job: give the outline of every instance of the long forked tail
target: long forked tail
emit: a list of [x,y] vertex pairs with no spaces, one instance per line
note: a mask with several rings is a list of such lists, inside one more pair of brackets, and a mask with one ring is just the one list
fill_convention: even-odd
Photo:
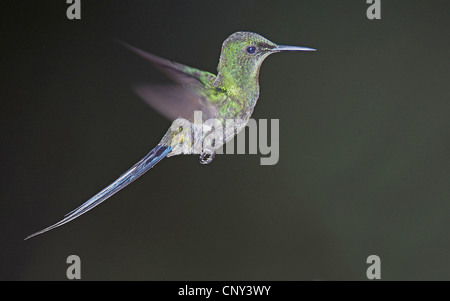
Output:
[[138,178],[154,166],[160,161],[171,151],[171,147],[159,145],[153,149],[142,159],[126,172],[111,184],[74,210],[65,215],[63,219],[56,223],[42,230],[32,234],[25,238],[25,240],[51,230],[56,228],[73,220],[95,207]]

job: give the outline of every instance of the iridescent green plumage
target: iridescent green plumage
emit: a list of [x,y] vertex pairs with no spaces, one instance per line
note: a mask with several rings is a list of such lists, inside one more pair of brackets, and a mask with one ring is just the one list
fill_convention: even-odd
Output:
[[161,58],[124,43],[126,47],[151,62],[173,80],[177,84],[165,86],[151,86],[141,85],[135,87],[135,92],[162,114],[173,120],[172,125],[157,146],[153,149],[141,160],[111,184],[77,208],[69,213],[57,223],[27,237],[29,238],[53,229],[71,221],[95,207],[138,178],[165,157],[183,154],[201,154],[200,158],[202,163],[210,163],[214,155],[215,150],[231,139],[244,128],[254,110],[259,94],[259,73],[262,62],[268,55],[281,51],[310,51],[315,49],[309,48],[277,45],[258,34],[250,32],[237,32],[228,37],[223,44],[217,71],[217,75]]
[[[284,50],[276,44],[258,34],[250,32],[238,32],[233,34],[224,41],[217,70],[217,75],[173,62],[161,58],[127,45],[132,50],[153,63],[179,85],[167,86],[162,89],[154,86],[140,87],[136,88],[136,92],[156,109],[171,119],[175,120],[179,117],[193,122],[193,111],[201,111],[203,120],[207,120],[213,118],[222,123],[228,135],[221,141],[215,141],[215,149],[232,138],[244,128],[253,111],[259,96],[259,73],[262,62],[268,55]],[[175,147],[168,156],[180,154],[203,154],[203,148],[195,144],[195,139],[190,139],[178,131],[169,130],[161,142],[165,145],[170,145]],[[202,131],[206,133],[200,140],[217,138],[207,131]],[[225,121],[230,119],[235,120],[233,128],[226,128]],[[292,47],[287,50],[313,50],[306,48]],[[183,148],[174,146],[181,141],[185,143]],[[249,53],[248,48],[253,47],[255,52]],[[166,107],[167,103],[171,103],[169,111]]]

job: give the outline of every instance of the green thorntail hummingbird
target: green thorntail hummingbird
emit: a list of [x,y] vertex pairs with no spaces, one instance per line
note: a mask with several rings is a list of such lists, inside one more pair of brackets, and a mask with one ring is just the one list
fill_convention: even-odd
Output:
[[[284,51],[315,51],[315,49],[303,47],[278,45],[256,33],[250,32],[236,32],[229,36],[223,43],[216,75],[161,58],[122,42],[124,46],[152,63],[174,81],[176,85],[164,86],[138,86],[135,90],[139,96],[148,102],[158,111],[170,119],[174,120],[171,127],[162,138],[159,144],[143,158],[111,184],[69,213],[60,221],[42,230],[30,235],[26,239],[33,237],[58,227],[71,221],[85,213],[101,203],[138,178],[164,158],[181,154],[200,154],[200,162],[205,164],[210,162],[214,156],[214,151],[230,140],[243,129],[251,116],[259,96],[259,74],[261,65],[265,58],[271,54]],[[212,124],[207,120],[214,120]],[[231,124],[226,121],[233,120]]]

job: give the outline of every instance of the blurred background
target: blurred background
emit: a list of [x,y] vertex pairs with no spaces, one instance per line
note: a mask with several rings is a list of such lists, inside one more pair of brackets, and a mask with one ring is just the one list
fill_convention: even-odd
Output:
[[[1,1],[1,97],[0,280],[65,280],[68,255],[77,254],[81,259],[81,274],[83,280],[365,280],[368,255],[380,255],[382,280],[450,280],[450,84],[449,1],[381,1],[381,20],[366,19],[367,1],[185,1],[81,1],[81,20],[66,19],[67,1]],[[163,57],[215,73],[222,43],[231,33],[241,30],[255,31],[277,43],[318,48],[317,53],[287,53],[270,56],[263,65],[260,78],[261,95],[253,115],[254,119],[280,119],[280,161],[274,166],[260,166],[260,155],[218,155],[210,165],[200,165],[197,156],[182,156],[166,159],[130,186],[75,221],[25,242],[25,236],[52,224],[117,178],[157,144],[171,123],[140,100],[129,87],[137,81],[166,82],[167,78],[152,66],[112,41],[114,37]]]

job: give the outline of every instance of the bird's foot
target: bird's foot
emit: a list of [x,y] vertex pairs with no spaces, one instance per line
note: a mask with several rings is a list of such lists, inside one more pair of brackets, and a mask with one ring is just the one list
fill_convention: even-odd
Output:
[[215,151],[207,148],[204,148],[199,158],[199,162],[202,164],[207,164],[211,163],[215,156]]

